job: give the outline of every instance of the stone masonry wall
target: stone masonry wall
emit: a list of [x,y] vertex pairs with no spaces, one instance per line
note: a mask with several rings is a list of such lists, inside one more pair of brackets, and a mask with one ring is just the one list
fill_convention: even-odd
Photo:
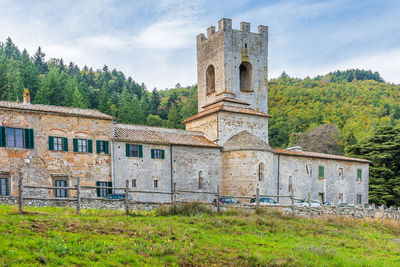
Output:
[[[319,200],[319,193],[325,193],[325,201],[338,203],[338,195],[343,193],[343,202],[352,204],[356,199],[357,194],[362,194],[362,202],[368,202],[369,167],[367,163],[344,161],[329,159],[324,159],[305,157],[300,157],[280,155],[279,173],[279,190],[280,195],[290,195],[289,188],[289,181],[291,177],[295,198],[306,199],[309,192],[310,194],[310,199]],[[274,155],[275,161],[274,168],[275,180],[277,180],[278,155]],[[320,165],[324,166],[324,178],[318,178],[318,169]],[[362,169],[362,180],[357,182],[357,169]],[[281,198],[281,203],[288,203],[288,198]],[[339,174],[339,168],[343,168],[343,179]]]
[[[32,149],[5,147],[0,147],[0,172],[5,173],[10,173],[10,191],[11,195],[17,195],[18,177],[21,171],[24,176],[24,185],[53,186],[53,178],[59,176],[65,176],[68,180],[69,186],[74,186],[76,183],[76,177],[81,177],[81,184],[94,186],[97,180],[111,181],[111,160],[110,155],[98,154],[96,152],[95,140],[110,140],[112,135],[112,121],[98,119],[56,115],[58,114],[11,111],[9,110],[0,110],[0,126],[19,128],[30,128],[34,129],[34,137],[35,147]],[[68,137],[68,152],[54,151],[49,151],[48,136]],[[93,153],[77,153],[73,152],[73,138],[93,139]],[[42,189],[38,190],[28,190],[28,195],[37,196],[48,197],[53,195],[53,190]],[[28,154],[31,158],[31,162],[29,166],[29,178],[27,177],[28,167],[24,161]],[[71,197],[76,192],[70,191]]]

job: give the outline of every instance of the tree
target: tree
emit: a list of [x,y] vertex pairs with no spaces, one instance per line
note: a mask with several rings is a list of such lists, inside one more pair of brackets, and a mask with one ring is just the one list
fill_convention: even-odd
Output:
[[108,90],[107,84],[105,82],[102,87],[100,93],[100,98],[98,108],[98,110],[107,114],[110,114],[111,110],[110,109],[111,102],[110,104],[110,96]]
[[372,136],[348,148],[347,151],[349,155],[366,159],[372,161],[370,168],[369,193],[370,203],[400,206],[400,164],[399,160],[400,156],[400,124],[395,125],[388,123],[378,127]]
[[146,125],[160,127],[164,127],[162,126],[166,125],[166,122],[157,115],[149,114],[146,119]]
[[158,109],[161,101],[160,98],[159,94],[156,88],[154,88],[152,92],[149,105],[150,113],[154,115],[158,115]]
[[12,41],[10,37],[8,37],[6,41],[6,43],[4,49],[5,55],[9,58],[16,60],[19,60],[21,55],[20,51],[19,50],[15,44]]
[[168,112],[168,117],[167,126],[171,128],[178,128],[183,129],[184,127],[181,120],[181,117],[177,108],[175,104],[174,105],[173,103]]
[[49,72],[47,76],[42,79],[41,85],[34,102],[38,104],[55,105],[61,103],[63,103],[64,100],[60,80],[60,76],[57,69],[54,68]]
[[23,86],[25,88],[29,89],[32,101],[35,97],[38,90],[39,90],[40,82],[39,72],[35,65],[34,65],[30,59],[28,52],[24,49],[19,61],[18,62],[20,75]]
[[38,70],[41,74],[47,74],[49,70],[47,65],[45,61],[45,53],[43,53],[40,46],[39,46],[33,58],[34,59],[34,63]]
[[87,105],[84,98],[80,92],[78,87],[75,87],[74,93],[73,93],[71,106],[77,108],[87,108]]

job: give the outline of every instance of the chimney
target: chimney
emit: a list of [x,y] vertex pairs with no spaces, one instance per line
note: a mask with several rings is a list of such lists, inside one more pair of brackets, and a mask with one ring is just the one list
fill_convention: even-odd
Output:
[[24,105],[29,104],[30,104],[30,95],[29,90],[25,88],[24,90],[23,97],[23,103]]

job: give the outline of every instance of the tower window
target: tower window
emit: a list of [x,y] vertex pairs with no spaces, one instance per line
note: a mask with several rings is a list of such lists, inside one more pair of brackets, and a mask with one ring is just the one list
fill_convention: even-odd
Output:
[[215,70],[213,65],[209,65],[206,72],[206,82],[207,94],[214,93],[215,91]]
[[259,182],[260,182],[264,181],[264,169],[265,169],[264,165],[265,167],[264,163],[260,163],[259,166],[259,176],[258,174],[259,178],[258,176],[259,180],[258,178]]
[[240,74],[240,90],[243,91],[253,91],[252,88],[252,67],[250,63],[248,62],[242,62],[239,68]]

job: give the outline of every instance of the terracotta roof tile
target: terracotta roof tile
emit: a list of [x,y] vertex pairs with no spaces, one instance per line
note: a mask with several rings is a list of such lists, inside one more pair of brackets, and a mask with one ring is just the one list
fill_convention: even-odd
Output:
[[115,133],[114,138],[117,140],[132,142],[137,142],[163,144],[187,145],[192,146],[218,147],[220,147],[205,137],[203,133],[183,130],[164,128],[153,127],[147,126],[138,125],[116,124],[115,127]]
[[274,152],[278,154],[289,155],[294,156],[309,157],[325,159],[330,159],[348,161],[352,161],[366,163],[371,163],[373,162],[363,159],[355,158],[343,156],[328,154],[314,152],[295,150],[288,150],[277,148],[273,148]]
[[203,111],[202,111],[195,115],[186,119],[184,122],[185,123],[196,119],[207,115],[212,114],[218,111],[222,111],[238,113],[247,114],[265,117],[272,117],[268,114],[263,112],[257,111],[251,108],[244,108],[225,105],[224,103],[220,103],[220,104],[210,107]]
[[78,116],[92,118],[104,119],[109,120],[113,120],[113,117],[96,110],[67,107],[49,105],[33,104],[24,104],[17,102],[0,101],[0,109],[12,109],[24,111],[43,112],[55,113],[65,115]]

